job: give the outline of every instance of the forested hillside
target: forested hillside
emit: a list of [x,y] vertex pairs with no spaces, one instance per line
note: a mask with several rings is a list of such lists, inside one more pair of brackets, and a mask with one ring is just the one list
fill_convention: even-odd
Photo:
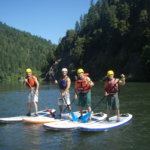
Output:
[[39,72],[43,71],[43,72],[48,68],[46,68],[51,60],[54,56],[54,52],[56,48],[56,46],[51,43],[51,42],[36,36],[33,36],[29,33],[20,31],[8,26],[7,25],[0,22],[0,80],[7,79],[17,78],[22,76],[22,75],[26,73],[24,72],[26,68],[31,67],[34,71],[35,72]]
[[127,75],[128,80],[141,81],[150,80],[150,0],[98,0],[95,5],[92,0],[91,5],[87,14],[81,16],[79,21],[76,22],[75,26],[75,30],[68,30],[58,46],[55,54],[57,59],[61,58],[62,60],[59,67],[67,67],[72,75],[76,69],[80,67],[84,68],[87,73],[88,71],[93,79],[101,79],[105,75],[107,70],[112,69],[118,74],[123,73]]

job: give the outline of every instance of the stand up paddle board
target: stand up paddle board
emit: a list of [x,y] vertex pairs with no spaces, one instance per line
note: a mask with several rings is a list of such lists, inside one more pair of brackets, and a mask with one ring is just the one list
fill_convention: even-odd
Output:
[[[71,120],[71,116],[70,113],[64,113],[66,114],[62,114],[61,118],[61,120],[59,116],[54,117],[56,118],[50,116],[49,114],[49,116],[45,116],[31,117],[27,117],[23,118],[24,123],[25,122],[32,123],[37,123],[41,124],[46,123],[59,122],[60,121]],[[77,116],[80,116],[80,112],[78,111],[73,113]]]
[[[0,118],[0,123],[14,123],[23,121],[23,118],[30,118],[27,116],[19,116],[15,117],[10,117],[4,118]],[[45,110],[40,111],[38,113],[40,118],[42,116],[48,116],[46,117],[51,116],[48,114],[50,113]],[[34,113],[31,113],[31,117],[35,116],[34,115]]]
[[91,116],[91,120],[90,121],[86,123],[82,123],[79,121],[74,122],[69,120],[61,121],[62,122],[47,123],[43,125],[45,128],[45,129],[52,130],[63,130],[76,129],[80,127],[81,125],[85,124],[89,125],[87,124],[92,124],[96,122],[97,121],[99,121],[104,119],[108,116],[106,114],[102,113],[95,113],[95,114]]
[[47,123],[56,122],[64,120],[69,120],[69,114],[64,114],[61,119],[56,119],[54,118],[49,115],[50,116],[45,116],[31,117],[24,117],[23,120],[25,122],[32,123],[36,123],[40,124]]
[[83,124],[80,126],[80,130],[85,131],[99,131],[106,130],[114,128],[125,125],[127,123],[132,119],[132,115],[130,114],[124,114],[120,115],[120,120],[119,122],[115,121],[117,120],[117,116],[114,116],[110,118],[109,117],[109,121],[104,120],[96,122],[92,124]]

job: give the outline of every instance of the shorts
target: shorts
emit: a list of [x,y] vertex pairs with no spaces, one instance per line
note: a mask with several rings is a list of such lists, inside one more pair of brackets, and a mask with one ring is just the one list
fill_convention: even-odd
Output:
[[35,90],[31,90],[28,96],[28,103],[34,102],[38,102],[38,95],[35,94]]
[[78,106],[85,107],[90,107],[91,105],[91,91],[90,91],[86,93],[79,93]]
[[114,110],[119,109],[119,102],[118,93],[114,94],[111,94],[107,96],[107,110]]
[[58,105],[70,105],[70,96],[69,92],[70,91],[66,92],[65,96],[62,97],[61,95],[58,99]]

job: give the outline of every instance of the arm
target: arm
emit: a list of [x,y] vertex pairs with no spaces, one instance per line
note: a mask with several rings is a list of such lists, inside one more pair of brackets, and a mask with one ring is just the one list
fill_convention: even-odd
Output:
[[106,89],[107,85],[106,81],[105,83],[104,81],[104,95],[107,96],[108,96],[108,94],[105,89]]
[[58,84],[58,82],[55,78],[54,83],[57,84]]
[[26,77],[25,76],[23,84],[26,86],[26,82],[28,85],[28,81]]
[[87,76],[88,85],[89,83],[90,87],[93,87],[94,85],[93,81],[88,77]]
[[119,79],[117,80],[119,80],[118,83],[120,85],[125,85],[125,75],[123,74],[121,74],[121,78]]
[[74,99],[77,99],[78,98],[78,94],[76,86],[76,82],[75,84],[74,93]]
[[33,79],[34,78],[36,86],[35,90],[35,94],[38,95],[39,83],[36,77],[34,75]]

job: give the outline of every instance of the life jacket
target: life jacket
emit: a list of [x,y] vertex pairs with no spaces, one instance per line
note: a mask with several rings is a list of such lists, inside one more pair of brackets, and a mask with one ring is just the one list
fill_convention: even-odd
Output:
[[89,76],[89,73],[84,73],[84,76],[87,77]]
[[29,77],[27,77],[28,82],[26,82],[26,86],[31,87],[35,87],[36,85],[34,78],[36,76],[33,75]]
[[67,81],[66,80],[68,77],[64,79],[61,79],[59,82],[59,88],[61,89],[65,89],[67,86]]
[[107,85],[105,89],[106,92],[109,93],[115,93],[119,92],[119,89],[117,85],[116,87],[116,79],[113,81],[107,81]]
[[86,74],[84,79],[80,79],[76,80],[76,87],[79,92],[88,92],[91,88],[92,87],[88,84],[87,75],[88,74]]

